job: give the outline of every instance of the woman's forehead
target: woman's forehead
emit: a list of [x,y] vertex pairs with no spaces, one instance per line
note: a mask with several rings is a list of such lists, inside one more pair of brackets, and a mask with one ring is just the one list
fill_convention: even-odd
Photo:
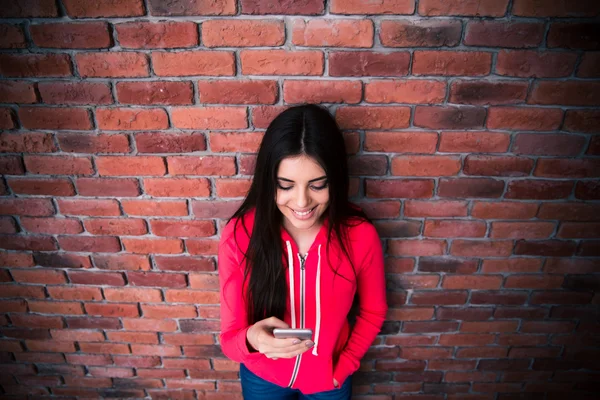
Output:
[[307,182],[326,175],[324,169],[319,165],[317,161],[310,157],[305,155],[299,155],[301,156],[287,157],[280,162],[277,173],[277,178],[284,178],[298,182]]

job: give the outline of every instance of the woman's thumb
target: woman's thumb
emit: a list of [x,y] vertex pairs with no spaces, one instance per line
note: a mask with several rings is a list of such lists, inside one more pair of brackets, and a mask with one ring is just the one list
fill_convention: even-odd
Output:
[[271,317],[266,320],[267,324],[269,327],[278,328],[283,328],[281,329],[289,328],[289,325],[285,322],[275,317]]

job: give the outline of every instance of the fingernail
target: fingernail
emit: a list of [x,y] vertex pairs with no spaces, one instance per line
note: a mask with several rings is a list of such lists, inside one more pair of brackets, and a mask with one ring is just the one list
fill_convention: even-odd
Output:
[[307,341],[309,342],[306,342],[306,346],[309,347],[311,347],[315,344],[311,341]]
[[293,344],[299,344],[301,341],[297,339],[293,341]]

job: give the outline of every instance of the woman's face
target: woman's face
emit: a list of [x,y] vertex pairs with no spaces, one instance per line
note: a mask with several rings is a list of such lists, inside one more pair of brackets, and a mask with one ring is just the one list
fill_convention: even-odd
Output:
[[302,154],[301,156],[284,158],[280,163],[277,172],[276,204],[284,217],[284,227],[299,230],[307,230],[317,226],[329,203],[329,190],[327,178],[324,169],[313,159]]

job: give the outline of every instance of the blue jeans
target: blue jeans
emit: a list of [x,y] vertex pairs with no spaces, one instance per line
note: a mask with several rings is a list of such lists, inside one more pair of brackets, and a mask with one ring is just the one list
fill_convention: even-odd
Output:
[[302,394],[299,390],[280,386],[269,382],[259,377],[252,372],[242,363],[240,366],[240,374],[243,396],[244,400],[305,400],[350,400],[352,393],[351,375],[347,378],[340,388],[329,391],[321,392],[308,395]]

